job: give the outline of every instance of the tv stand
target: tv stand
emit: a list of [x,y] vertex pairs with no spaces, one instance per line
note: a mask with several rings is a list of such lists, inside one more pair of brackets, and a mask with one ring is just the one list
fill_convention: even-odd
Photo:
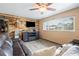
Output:
[[38,32],[23,32],[23,41],[27,42],[32,41],[38,39]]

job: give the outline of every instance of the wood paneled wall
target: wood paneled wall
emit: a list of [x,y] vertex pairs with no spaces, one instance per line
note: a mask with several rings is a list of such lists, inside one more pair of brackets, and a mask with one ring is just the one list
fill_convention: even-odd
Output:
[[[12,33],[10,32],[15,31],[16,28],[15,25],[17,22],[17,21],[21,24],[19,25],[24,25],[23,28],[23,30],[27,31],[28,30],[30,30],[30,28],[27,28],[25,25],[27,20],[28,21],[35,22],[36,26],[37,27],[35,27],[38,32],[38,21],[37,20],[24,17],[21,17],[13,15],[2,13],[0,13],[0,16],[4,17],[3,16],[6,18],[4,20],[8,22],[8,33]],[[18,24],[17,23],[17,25],[18,25]],[[26,27],[26,30],[25,29]]]

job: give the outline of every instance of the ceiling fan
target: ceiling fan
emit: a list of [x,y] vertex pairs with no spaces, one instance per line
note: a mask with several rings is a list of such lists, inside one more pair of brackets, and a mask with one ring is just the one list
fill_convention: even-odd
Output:
[[31,11],[38,10],[42,12],[43,14],[43,12],[48,10],[51,11],[55,11],[56,9],[48,7],[53,4],[51,3],[35,3],[35,8],[29,9]]

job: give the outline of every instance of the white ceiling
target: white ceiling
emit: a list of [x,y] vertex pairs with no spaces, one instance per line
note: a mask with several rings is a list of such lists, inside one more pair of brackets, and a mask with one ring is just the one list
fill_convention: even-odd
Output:
[[35,11],[31,11],[28,9],[34,8],[34,3],[0,3],[0,11],[1,13],[5,13],[14,15],[26,17],[34,19],[40,19],[51,16],[52,15],[54,15],[61,12],[74,8],[79,7],[79,3],[54,3],[48,7],[54,8],[57,10],[55,11],[44,11],[44,14],[41,14],[40,11],[36,10]]

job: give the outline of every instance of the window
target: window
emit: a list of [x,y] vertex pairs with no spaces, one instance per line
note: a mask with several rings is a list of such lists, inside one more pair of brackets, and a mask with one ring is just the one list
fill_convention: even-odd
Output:
[[61,18],[48,21],[44,22],[43,25],[43,30],[54,31],[75,31],[75,17],[73,16],[69,17],[65,17]]

